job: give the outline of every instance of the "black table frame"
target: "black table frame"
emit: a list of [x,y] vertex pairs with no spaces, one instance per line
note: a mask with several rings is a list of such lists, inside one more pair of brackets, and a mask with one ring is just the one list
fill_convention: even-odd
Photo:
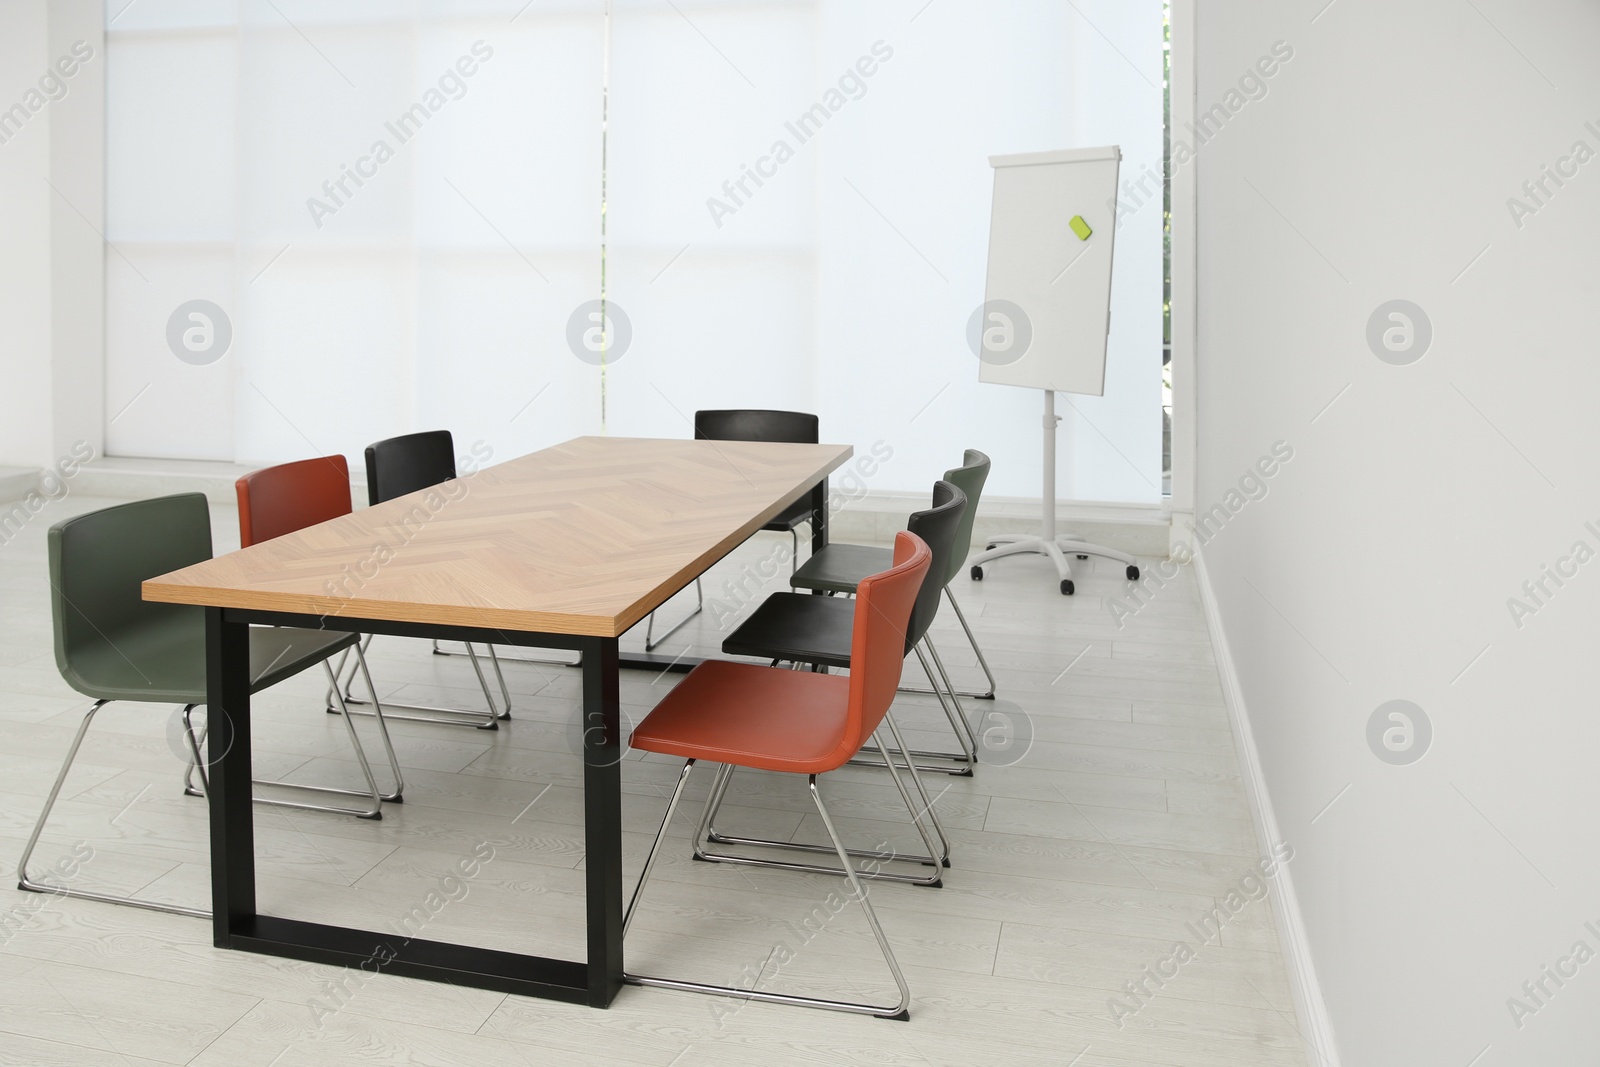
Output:
[[[495,629],[212,607],[205,609],[206,621],[210,848],[212,871],[213,944],[218,947],[406,976],[607,1008],[624,983],[621,774],[619,671],[624,665],[686,671],[695,661],[620,656],[617,637],[505,632]],[[255,624],[574,650],[581,655],[586,873],[587,961],[578,962],[419,939],[258,914],[256,900],[248,627]],[[828,543],[826,479],[811,490],[813,552]]]

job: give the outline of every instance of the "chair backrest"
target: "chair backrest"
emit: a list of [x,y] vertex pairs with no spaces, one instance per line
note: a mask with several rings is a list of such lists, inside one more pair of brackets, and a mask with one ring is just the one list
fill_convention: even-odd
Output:
[[786,411],[754,409],[698,410],[695,415],[694,436],[696,440],[763,441],[790,443],[819,443],[819,418],[813,414]]
[[365,451],[369,504],[374,505],[456,478],[456,462],[452,436],[448,429],[415,433],[382,440],[368,446]]
[[119,636],[143,627],[158,626],[199,614],[194,606],[147,602],[141,598],[142,581],[212,558],[210,518],[206,496],[200,493],[186,493],[114,506],[58,522],[49,531],[48,546],[55,652],[59,670],[70,679],[78,654],[87,650],[100,651],[119,644]]
[[961,490],[948,481],[941,480],[935,483],[932,496],[932,505],[929,509],[913,513],[908,519],[907,530],[916,535],[928,545],[931,553],[931,562],[927,578],[915,601],[906,633],[905,655],[909,655],[914,645],[922,639],[937,613],[950,559],[957,554],[956,539],[960,526],[969,508],[968,500]]
[[932,559],[930,547],[915,534],[904,530],[896,534],[892,568],[862,579],[858,584],[853,623],[847,723],[842,747],[848,750],[843,759],[849,759],[876,731],[895,697],[905,657],[905,638],[914,602],[927,577]]
[[351,493],[347,461],[343,455],[333,455],[278,465],[253,472],[236,481],[241,543],[244,548],[352,512]]
[[959,574],[970,552],[973,530],[983,487],[989,474],[991,463],[987,455],[978,450],[968,449],[964,451],[963,466],[946,471],[944,479],[959,488],[967,498],[967,507],[955,534],[954,551],[950,554],[948,570],[941,583],[946,585]]

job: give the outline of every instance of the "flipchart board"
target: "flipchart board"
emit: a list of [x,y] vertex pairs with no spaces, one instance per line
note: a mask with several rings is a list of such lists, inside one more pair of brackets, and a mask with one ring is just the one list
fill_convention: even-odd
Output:
[[1110,146],[990,157],[995,174],[985,304],[976,325],[982,382],[1099,396],[1104,394],[1106,354],[1120,148]]

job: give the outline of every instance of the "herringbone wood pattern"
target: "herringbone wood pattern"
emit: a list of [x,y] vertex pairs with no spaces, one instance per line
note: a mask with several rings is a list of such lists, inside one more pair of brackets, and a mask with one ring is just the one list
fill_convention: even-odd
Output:
[[590,636],[618,636],[851,457],[850,446],[582,437],[365,510],[145,582],[145,598],[166,602]]

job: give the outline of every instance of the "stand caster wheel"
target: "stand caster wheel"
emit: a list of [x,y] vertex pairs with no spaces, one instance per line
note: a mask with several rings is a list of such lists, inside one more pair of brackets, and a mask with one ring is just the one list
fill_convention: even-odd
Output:
[[1073,595],[1075,591],[1074,582],[1070,579],[1065,579],[1060,581],[1060,590],[1063,595]]
[[1077,554],[1076,558],[1080,560],[1085,560],[1089,558],[1087,554]]
[[986,550],[992,550],[997,546],[993,543],[988,543],[986,546]]
[[1126,569],[1126,576],[1129,581],[1137,581],[1140,576],[1140,571],[1137,565],[1129,565]]
[[983,581],[983,570],[981,566],[972,566],[970,570],[970,576],[973,581]]

